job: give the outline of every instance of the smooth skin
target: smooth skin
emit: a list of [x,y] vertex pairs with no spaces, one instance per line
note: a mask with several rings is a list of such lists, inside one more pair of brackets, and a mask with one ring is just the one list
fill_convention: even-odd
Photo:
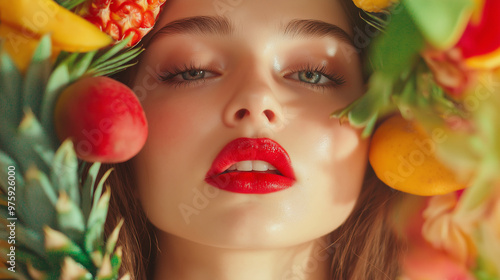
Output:
[[[330,267],[329,256],[334,247],[327,250],[329,234],[340,226],[352,211],[360,192],[367,161],[367,141],[361,139],[359,131],[330,117],[330,113],[345,106],[363,94],[364,88],[359,58],[348,40],[353,35],[345,13],[338,0],[245,0],[233,1],[169,0],[148,42],[132,86],[142,102],[149,124],[149,137],[144,148],[133,161],[136,172],[138,195],[148,218],[156,228],[161,252],[156,260],[155,279],[209,279],[226,280],[327,279]],[[268,137],[279,143],[289,154],[297,181],[291,188],[268,194],[239,194],[218,189],[205,182],[205,176],[216,156],[227,143],[239,137]],[[173,22],[199,16],[213,17],[208,21],[216,24],[210,28],[198,25],[205,21],[199,18],[186,26]],[[318,32],[306,32],[292,23],[298,20],[316,20],[311,26]],[[224,10],[217,9],[221,3],[226,5]],[[331,24],[318,26],[318,22]],[[334,248],[342,249],[342,243]]]

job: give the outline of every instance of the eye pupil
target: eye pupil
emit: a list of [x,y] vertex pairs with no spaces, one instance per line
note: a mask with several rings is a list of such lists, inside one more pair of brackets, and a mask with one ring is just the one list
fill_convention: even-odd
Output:
[[321,74],[317,73],[319,72],[307,71],[303,71],[298,73],[299,79],[304,82],[309,83],[315,84],[319,82],[321,79]]
[[185,80],[195,80],[204,78],[205,75],[205,71],[201,70],[198,70],[195,69],[187,71],[183,73],[182,74],[182,78]]

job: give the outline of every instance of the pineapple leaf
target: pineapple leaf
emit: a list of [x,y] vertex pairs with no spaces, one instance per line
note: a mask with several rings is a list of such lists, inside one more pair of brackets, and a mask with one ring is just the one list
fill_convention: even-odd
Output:
[[99,67],[99,65],[105,62],[109,59],[110,59],[115,55],[124,49],[125,47],[132,38],[132,36],[129,36],[131,37],[125,39],[117,44],[106,49],[102,51],[101,50],[102,54],[99,55],[97,59],[93,61],[90,67],[91,68],[95,68]]
[[103,69],[108,69],[112,67],[117,67],[124,63],[125,63],[131,60],[139,55],[143,50],[138,48],[133,48],[121,54],[116,55],[116,56],[98,64],[98,65],[93,67],[93,68],[98,70]]
[[45,247],[50,258],[54,260],[62,260],[64,257],[69,256],[73,258],[77,262],[81,264],[88,270],[92,273],[94,267],[89,257],[81,248],[65,235],[63,233],[46,226],[44,227],[45,237]]
[[36,167],[31,167],[26,174],[26,185],[24,195],[22,198],[22,206],[20,203],[21,199],[18,200],[18,207],[26,208],[27,212],[22,218],[24,223],[37,232],[41,233],[44,225],[55,226],[56,218],[54,209],[56,201],[54,199],[55,193],[50,182],[44,173],[40,172]]
[[120,221],[113,231],[107,239],[106,244],[106,253],[108,254],[112,254],[115,248],[116,243],[118,239],[120,230],[123,225],[124,221],[124,219],[121,219]]
[[88,220],[88,218],[90,214],[91,208],[91,204],[95,182],[98,174],[101,164],[100,162],[97,162],[92,164],[92,165],[89,169],[88,173],[83,184],[82,193],[82,201],[81,206],[85,220]]
[[52,141],[56,143],[60,143],[55,136],[55,130],[53,120],[56,101],[59,95],[59,93],[70,81],[70,77],[69,70],[66,64],[62,64],[57,67],[54,70],[51,74],[48,80],[44,96],[41,107],[40,119],[41,123],[45,130],[47,134],[52,136]]
[[95,208],[101,196],[105,181],[106,181],[113,169],[108,169],[110,170],[107,170],[100,180],[95,191],[92,188],[91,192],[91,196],[93,199],[93,208]]
[[118,67],[114,66],[109,66],[102,69],[96,70],[97,71],[93,74],[97,76],[107,75],[111,75],[119,72],[136,64],[137,63],[129,63],[131,64],[126,64]]
[[90,65],[97,51],[91,51],[93,52],[88,52],[83,55],[79,60],[77,60],[73,67],[71,69],[71,81],[72,81],[76,80],[82,76],[87,72]]
[[118,275],[119,269],[121,265],[122,259],[122,248],[120,247],[118,247],[115,253],[111,259],[111,264],[113,269],[113,273],[114,275]]
[[59,191],[63,191],[68,194],[70,199],[76,204],[79,205],[80,203],[80,199],[78,177],[78,163],[76,155],[71,140],[67,139],[61,145],[57,151],[54,157],[51,170],[50,178],[53,183],[55,188]]
[[86,280],[90,280],[94,279],[91,273],[81,265],[74,260],[70,257],[65,257],[62,265],[61,274],[61,279],[71,279]]
[[83,215],[80,208],[76,205],[74,201],[70,199],[66,193],[63,190],[60,195],[56,206],[57,216],[57,220],[60,230],[72,240],[78,244],[81,244],[83,241],[83,237],[85,229],[85,224]]
[[113,274],[113,271],[111,263],[110,255],[108,254],[106,254],[103,259],[103,262],[97,274],[96,280],[110,280],[115,278]]
[[[45,166],[49,166],[52,160],[54,147],[52,143],[40,124],[38,120],[30,109],[26,107],[25,111],[25,115],[20,124],[18,130],[19,134],[23,140],[25,140],[27,144],[42,150],[46,151],[45,153],[47,157],[45,158],[47,165]],[[46,153],[50,151],[52,152],[52,156]]]
[[86,1],[87,0],[56,0],[57,3],[63,7],[69,10],[71,10],[82,3]]
[[90,214],[87,228],[89,229],[85,237],[85,249],[89,254],[95,251],[99,251],[102,252],[102,246],[104,230],[104,224],[106,219],[108,207],[110,196],[110,190],[108,187],[100,199],[99,202],[94,205]]
[[45,250],[43,246],[43,237],[41,234],[34,231],[26,226],[25,227],[25,223],[20,223],[16,225],[16,244],[17,242],[21,245],[19,246],[27,248],[39,257],[43,258],[47,256]]
[[51,41],[50,36],[47,35],[42,37],[35,51],[30,65],[27,70],[24,80],[23,91],[23,107],[29,108],[34,112],[36,116],[39,116],[41,100],[43,96],[43,92],[49,76],[51,67]]
[[2,151],[0,149],[0,186],[3,192],[6,194],[8,193],[8,188],[7,188],[9,180],[8,181],[9,173],[8,175],[9,170],[9,166],[12,166],[15,172],[15,185],[17,193],[22,193],[24,186],[24,180],[20,173],[17,165],[11,157]]
[[2,41],[0,38],[0,114],[0,133],[0,144],[4,141],[11,139],[8,133],[2,133],[7,126],[13,127],[17,127],[22,117],[22,97],[20,93],[22,88],[22,76],[7,52],[2,49]]

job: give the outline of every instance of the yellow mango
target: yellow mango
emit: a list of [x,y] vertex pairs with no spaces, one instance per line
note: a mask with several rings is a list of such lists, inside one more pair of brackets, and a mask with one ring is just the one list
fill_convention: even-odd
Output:
[[26,37],[39,37],[44,35],[50,33],[54,45],[63,50],[70,52],[86,52],[107,46],[112,43],[112,39],[107,35],[91,23],[68,10],[60,6],[52,0],[0,0],[0,21],[18,30],[20,34]]
[[465,188],[466,184],[458,181],[457,176],[446,166],[440,162],[436,155],[437,142],[435,138],[440,138],[435,135],[431,137],[415,122],[408,121],[399,115],[395,115],[385,121],[378,127],[373,136],[370,144],[369,159],[373,169],[379,179],[392,188],[405,192],[417,195],[426,196],[440,195]]

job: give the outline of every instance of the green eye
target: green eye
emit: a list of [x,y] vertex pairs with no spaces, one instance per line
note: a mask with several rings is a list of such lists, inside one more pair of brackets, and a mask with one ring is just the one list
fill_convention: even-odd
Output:
[[205,71],[201,70],[194,69],[182,73],[181,75],[184,80],[194,80],[203,79],[205,76]]
[[307,71],[300,71],[299,73],[298,71],[298,76],[299,80],[307,83],[316,84],[319,82],[320,82],[322,76],[319,72]]

